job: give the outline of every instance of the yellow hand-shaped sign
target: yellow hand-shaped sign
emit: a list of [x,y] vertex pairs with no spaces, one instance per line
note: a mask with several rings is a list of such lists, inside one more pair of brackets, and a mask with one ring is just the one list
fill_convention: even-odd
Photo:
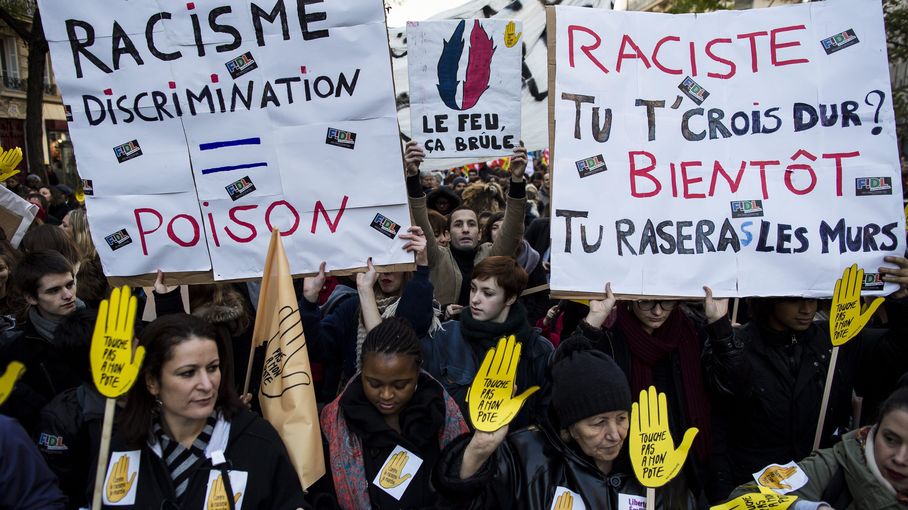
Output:
[[113,289],[110,299],[101,302],[91,343],[90,356],[93,379],[99,392],[109,398],[116,398],[127,392],[137,378],[145,351],[143,347],[137,347],[133,356],[134,325],[136,313],[136,298],[132,295],[128,286]]
[[793,475],[797,472],[797,468],[792,466],[771,466],[762,473],[757,482],[762,486],[771,489],[789,489],[792,487],[788,484],[784,483],[785,480]]
[[569,492],[563,492],[556,501],[554,506],[554,510],[573,510],[573,495]]
[[15,169],[23,159],[21,148],[17,147],[14,149],[3,151],[1,146],[0,148],[0,181],[4,181],[17,174],[21,171]]
[[505,31],[505,44],[507,48],[510,48],[517,44],[523,32],[516,33],[516,25],[514,21],[509,21],[506,26]]
[[655,387],[651,386],[648,391],[643,389],[640,394],[640,402],[632,404],[629,444],[632,465],[638,480],[646,487],[654,488],[663,486],[678,474],[685,461],[698,429],[692,428],[687,430],[679,447],[675,449],[669,429],[667,400],[664,393],[657,393]]
[[107,500],[111,503],[116,503],[120,501],[129,494],[138,472],[133,472],[131,478],[129,475],[129,467],[130,461],[129,456],[124,454],[118,460],[113,467],[107,483],[106,492]]
[[797,496],[783,496],[776,494],[768,489],[761,487],[761,492],[757,493],[746,494],[720,505],[710,507],[710,510],[729,510],[770,509],[787,510],[798,499]]
[[[229,495],[227,493],[223,479],[223,475],[219,475],[212,484],[207,500],[207,510],[229,510],[230,506],[228,499]],[[235,493],[233,496],[233,501],[235,505],[238,501],[243,493]]]
[[403,471],[409,459],[408,453],[402,451],[398,451],[387,461],[380,475],[380,486],[386,489],[392,489],[398,487],[410,478],[412,474],[403,474]]
[[506,339],[501,337],[496,347],[488,351],[473,381],[466,397],[469,407],[471,421],[476,429],[485,432],[493,432],[510,423],[517,414],[526,399],[540,388],[536,386],[530,387],[518,396],[514,397],[516,373],[520,358],[522,346],[513,335]]
[[20,361],[11,361],[2,376],[0,376],[0,406],[4,403],[11,393],[15,384],[25,371],[25,367]]
[[862,313],[860,295],[864,278],[864,271],[854,264],[844,270],[842,278],[836,281],[831,310],[830,336],[833,346],[841,346],[857,335],[867,323],[885,299],[881,297],[876,298]]

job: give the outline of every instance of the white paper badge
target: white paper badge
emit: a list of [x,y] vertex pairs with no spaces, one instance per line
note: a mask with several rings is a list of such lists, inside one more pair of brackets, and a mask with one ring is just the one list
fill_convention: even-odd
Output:
[[141,451],[113,452],[110,458],[103,488],[103,504],[113,506],[126,506],[134,504],[139,480],[138,476],[141,457]]
[[782,465],[772,464],[760,471],[752,475],[758,485],[768,488],[779,494],[783,495],[797,490],[807,484],[808,480],[806,475],[794,461]]
[[618,510],[645,510],[646,506],[646,500],[645,496],[639,496],[619,493],[618,502]]
[[248,473],[244,471],[238,471],[232,470],[228,471],[232,494],[228,494],[227,486],[224,482],[221,470],[212,469],[209,473],[204,509],[213,510],[229,510],[229,504],[226,498],[230,497],[235,501],[235,510],[241,510],[242,504],[245,497]]
[[586,510],[582,497],[578,494],[564,487],[558,486],[556,489],[551,507],[551,510]]
[[398,445],[391,453],[381,468],[373,483],[378,487],[399,501],[421,465],[423,460],[408,450]]

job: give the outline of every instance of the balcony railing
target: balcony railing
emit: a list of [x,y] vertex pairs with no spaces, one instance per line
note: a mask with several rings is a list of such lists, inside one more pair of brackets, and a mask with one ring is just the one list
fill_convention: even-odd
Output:
[[[4,76],[3,75],[2,80],[3,87],[7,89],[22,91],[26,91],[27,85],[27,79]],[[56,84],[48,83],[43,83],[43,90],[45,95],[58,95],[58,90]]]

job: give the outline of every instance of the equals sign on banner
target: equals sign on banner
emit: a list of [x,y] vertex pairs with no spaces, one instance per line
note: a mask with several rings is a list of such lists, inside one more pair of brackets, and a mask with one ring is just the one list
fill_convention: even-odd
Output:
[[[198,148],[202,151],[206,151],[245,145],[261,145],[261,139],[257,137],[240,139],[212,142],[200,144]],[[254,162],[249,163],[208,168],[200,170],[203,175],[220,172],[269,166],[266,162]]]

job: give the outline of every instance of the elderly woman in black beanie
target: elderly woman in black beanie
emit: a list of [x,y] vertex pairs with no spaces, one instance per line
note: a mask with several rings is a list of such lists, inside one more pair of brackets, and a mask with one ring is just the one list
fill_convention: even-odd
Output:
[[[433,475],[435,487],[451,507],[475,509],[516,509],[539,510],[579,508],[606,510],[633,508],[644,501],[645,489],[634,478],[625,441],[629,431],[631,402],[630,390],[625,375],[610,357],[595,349],[583,337],[575,336],[563,342],[556,353],[552,366],[551,402],[547,419],[538,425],[508,434],[508,426],[491,433],[477,432],[460,438],[445,449]],[[658,491],[657,509],[695,509],[694,501],[680,476]]]

